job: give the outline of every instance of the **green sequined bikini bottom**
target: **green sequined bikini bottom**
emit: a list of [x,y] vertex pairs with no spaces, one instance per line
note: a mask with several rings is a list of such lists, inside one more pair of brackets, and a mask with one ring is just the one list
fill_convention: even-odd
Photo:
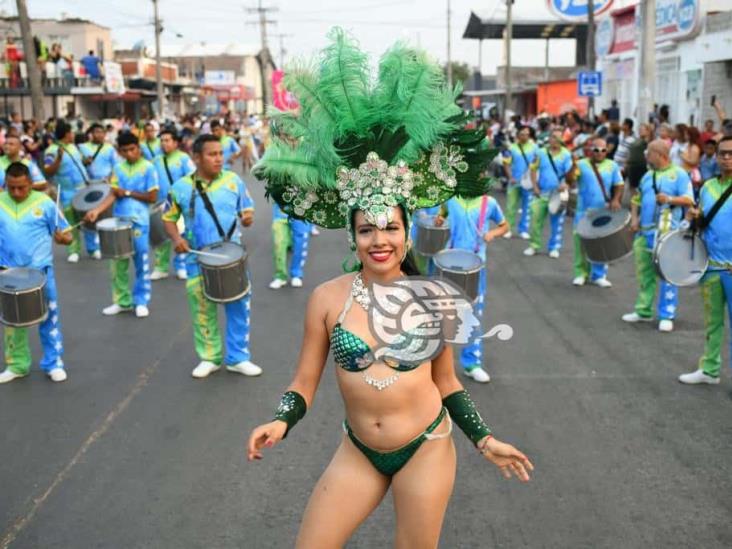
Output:
[[382,452],[371,449],[360,441],[355,435],[346,420],[343,424],[344,430],[353,443],[365,456],[379,472],[386,476],[392,476],[398,472],[411,458],[425,441],[434,439],[445,438],[450,435],[452,428],[451,422],[450,427],[447,433],[436,435],[430,435],[440,424],[447,414],[446,410],[443,406],[437,418],[428,426],[424,432],[401,448],[388,452]]

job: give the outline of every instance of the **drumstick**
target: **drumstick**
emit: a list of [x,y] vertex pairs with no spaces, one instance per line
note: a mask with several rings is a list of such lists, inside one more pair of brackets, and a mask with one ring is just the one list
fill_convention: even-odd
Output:
[[225,259],[223,260],[229,259],[227,256],[210,252],[206,252],[195,250],[189,250],[188,254],[189,253],[192,253],[198,255],[206,256],[219,259]]
[[60,185],[58,189],[57,187],[56,207],[56,211],[55,228],[59,227],[58,226],[59,219],[60,215],[60,198],[61,192]]

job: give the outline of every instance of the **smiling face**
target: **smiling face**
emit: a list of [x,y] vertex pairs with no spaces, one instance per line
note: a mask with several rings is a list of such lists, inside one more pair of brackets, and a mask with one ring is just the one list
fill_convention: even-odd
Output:
[[354,216],[354,226],[356,249],[356,253],[365,271],[381,274],[386,274],[392,271],[399,274],[402,261],[405,254],[407,242],[406,235],[406,228],[402,208],[394,207],[391,221],[389,221],[383,230],[368,221],[363,211],[357,211]]

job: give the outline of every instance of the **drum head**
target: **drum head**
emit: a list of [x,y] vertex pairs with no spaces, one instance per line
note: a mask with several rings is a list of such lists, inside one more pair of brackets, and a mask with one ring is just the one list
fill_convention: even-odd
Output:
[[577,231],[581,237],[589,239],[603,238],[609,236],[618,232],[630,222],[630,211],[624,210],[612,211],[606,208],[601,209],[589,210],[583,218],[578,222]]
[[214,255],[197,255],[198,262],[207,266],[216,267],[223,267],[239,261],[246,256],[246,250],[240,245],[234,242],[227,241],[215,243],[204,247],[199,251],[209,254],[216,254]]
[[132,229],[132,222],[115,217],[111,217],[98,221],[96,225],[97,230],[106,231],[115,231],[128,229]]
[[467,250],[455,249],[450,249],[446,250],[442,250],[432,258],[436,266],[444,271],[459,272],[473,272],[482,268],[482,259],[476,254]]
[[7,293],[16,293],[40,288],[46,283],[46,275],[41,271],[36,269],[15,267],[0,271],[0,291]]
[[110,186],[103,183],[95,183],[80,190],[75,194],[72,200],[72,208],[77,211],[82,212],[87,212],[99,206],[102,202],[110,193]]
[[424,227],[425,228],[435,230],[448,230],[449,228],[447,219],[443,219],[443,224],[439,227],[435,225],[435,221],[436,215],[432,215],[422,214],[417,217],[416,222],[418,228]]
[[697,236],[692,236],[688,231],[674,231],[666,235],[659,241],[656,252],[656,263],[661,276],[670,283],[679,286],[689,286],[697,283],[702,277],[708,265],[708,256],[706,248],[702,240]]

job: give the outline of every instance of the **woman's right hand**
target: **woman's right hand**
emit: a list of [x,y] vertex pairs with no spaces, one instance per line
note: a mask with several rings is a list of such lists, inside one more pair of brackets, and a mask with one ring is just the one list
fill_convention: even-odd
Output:
[[444,224],[445,218],[441,215],[437,214],[434,218],[434,225],[437,227],[442,227]]
[[252,432],[249,438],[247,456],[249,461],[258,460],[263,458],[262,453],[259,451],[263,448],[272,448],[283,439],[287,430],[287,423],[280,420],[275,420],[271,422],[255,428]]

